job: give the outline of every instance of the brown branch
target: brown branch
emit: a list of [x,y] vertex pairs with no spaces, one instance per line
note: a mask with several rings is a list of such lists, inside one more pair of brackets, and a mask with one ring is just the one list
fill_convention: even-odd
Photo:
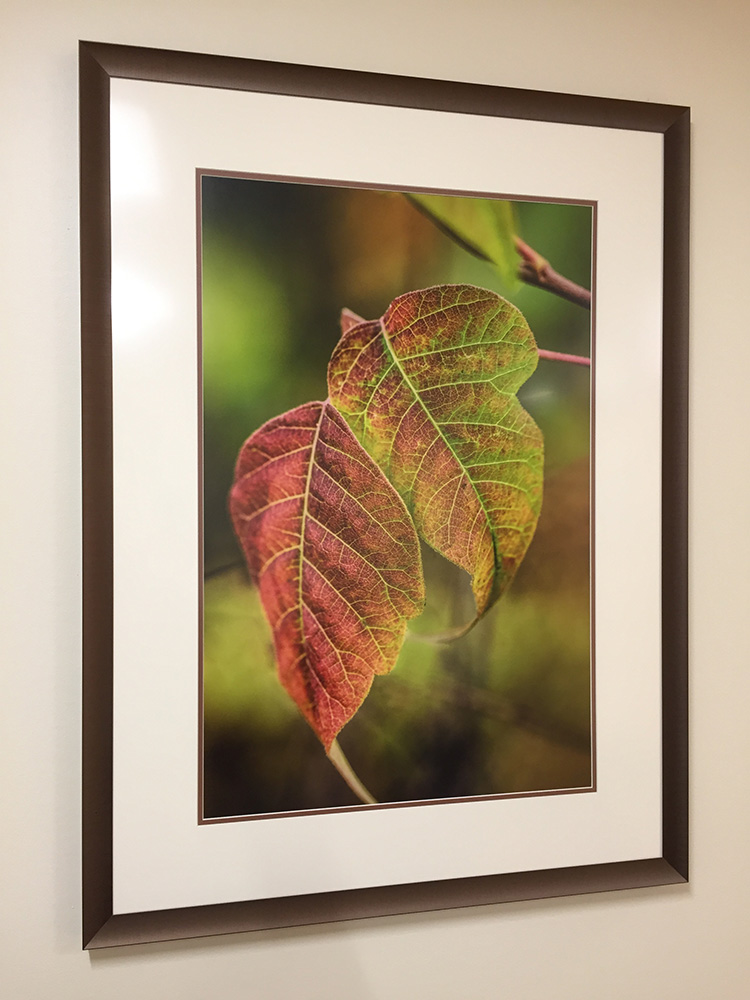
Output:
[[588,309],[591,309],[591,292],[561,275],[552,268],[549,262],[518,237],[514,237],[516,248],[521,258],[521,263],[519,267],[519,278],[526,283],[549,291],[565,299]]

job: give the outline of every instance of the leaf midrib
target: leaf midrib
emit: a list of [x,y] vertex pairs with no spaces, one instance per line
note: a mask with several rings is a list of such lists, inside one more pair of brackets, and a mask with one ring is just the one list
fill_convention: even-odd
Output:
[[300,525],[300,537],[298,567],[298,588],[299,628],[302,647],[305,651],[305,658],[309,664],[307,654],[307,639],[305,630],[303,609],[304,605],[303,590],[303,568],[305,537],[305,527],[307,518],[312,472],[315,462],[315,453],[319,438],[325,410],[325,402],[320,407],[320,412],[315,431],[310,447],[310,454],[303,498],[303,504]]
[[[316,460],[316,452],[326,408],[329,404],[327,400],[321,406],[320,416],[316,425],[313,438],[309,446],[310,454],[306,479],[300,523],[300,542],[298,548],[299,555],[298,564],[298,603],[299,615],[298,619],[302,647],[306,650],[308,643],[304,623],[304,607],[306,606],[303,595],[303,563],[307,563],[346,604],[354,613],[358,614],[355,608],[340,590],[333,584],[316,564],[305,555],[306,533],[306,524],[308,516],[308,501],[311,491],[311,482],[314,467],[330,476],[324,468]],[[379,652],[382,656],[383,649],[374,635],[371,627],[363,622],[365,628]],[[310,518],[342,542],[341,538],[320,522],[310,513]],[[345,493],[361,506],[361,502],[344,488]],[[390,597],[388,586],[386,583],[386,593],[393,608],[393,603]],[[385,529],[387,534],[392,537],[391,533]],[[324,629],[320,631],[325,635]]]
[[[420,394],[405,372],[387,336],[386,328],[382,318],[379,322],[382,338],[393,363],[401,375],[403,379],[437,433],[453,457],[458,467],[471,484],[486,520],[489,524],[489,515],[482,497],[473,480],[466,471],[456,452],[434,419],[422,400]],[[495,563],[497,562],[497,553],[494,535],[491,531],[493,550],[493,555]],[[412,480],[412,490],[415,484]]]

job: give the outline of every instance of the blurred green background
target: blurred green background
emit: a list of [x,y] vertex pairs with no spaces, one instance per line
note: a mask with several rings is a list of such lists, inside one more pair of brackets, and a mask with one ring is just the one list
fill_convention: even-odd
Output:
[[[202,176],[202,329],[204,434],[204,633],[203,688],[204,816],[208,818],[350,805],[358,802],[328,760],[320,744],[277,680],[270,632],[232,530],[227,505],[235,461],[244,440],[266,420],[306,401],[326,399],[326,364],[339,335],[339,313],[344,306],[368,319],[379,317],[397,294],[440,283],[467,282],[493,289],[513,301],[526,316],[540,348],[590,354],[590,313],[539,289],[505,282],[496,268],[456,245],[399,193],[222,177]],[[444,647],[408,637],[392,674],[376,679],[364,705],[338,738],[357,775],[379,801],[401,801],[581,787],[591,783],[589,600],[589,368],[543,360],[519,396],[546,436],[544,505],[535,538],[509,592],[468,636]],[[519,235],[564,275],[590,288],[592,211],[589,206],[515,202]],[[424,615],[409,626],[415,632],[436,631],[474,617],[467,575],[423,546],[428,600]]]

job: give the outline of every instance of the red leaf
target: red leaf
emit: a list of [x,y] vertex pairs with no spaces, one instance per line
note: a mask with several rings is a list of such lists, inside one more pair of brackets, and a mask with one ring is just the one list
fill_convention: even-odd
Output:
[[420,554],[415,529],[402,500],[354,436],[337,410],[328,401],[305,404],[266,423],[247,440],[240,453],[230,498],[231,515],[253,579],[258,585],[265,614],[272,629],[280,679],[326,748],[356,712],[369,691],[374,674],[388,673],[396,662],[408,619],[420,613],[424,599]]

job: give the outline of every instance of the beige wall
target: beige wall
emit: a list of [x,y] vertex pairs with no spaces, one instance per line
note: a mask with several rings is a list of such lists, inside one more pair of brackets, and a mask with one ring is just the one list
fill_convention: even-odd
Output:
[[[577,0],[386,0],[367,5],[351,0],[192,0],[0,0],[2,98],[0,272],[2,533],[0,733],[2,738],[0,983],[10,999],[107,1000],[118,998],[201,1000],[210,997],[400,1000],[404,998],[607,1000],[743,1000],[750,995],[750,933],[749,653],[750,533],[747,528],[750,342],[746,296],[750,235],[750,128],[748,124],[750,11],[744,0],[606,0],[598,5]],[[381,920],[89,955],[79,952],[79,375],[78,371],[76,43],[79,37],[691,105],[694,124],[691,498],[692,640],[692,885]]]

